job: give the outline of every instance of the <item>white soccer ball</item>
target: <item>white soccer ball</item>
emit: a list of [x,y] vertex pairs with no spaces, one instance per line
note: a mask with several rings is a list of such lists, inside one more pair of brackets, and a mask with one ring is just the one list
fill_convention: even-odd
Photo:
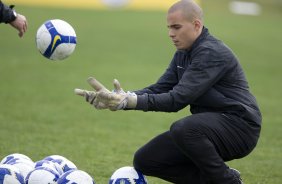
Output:
[[23,154],[18,153],[15,153],[8,155],[1,160],[0,164],[5,164],[9,161],[15,158],[21,159],[25,159],[33,161],[29,158],[29,157]]
[[51,155],[46,157],[42,160],[47,160],[51,161],[56,159],[69,160],[65,157],[60,155]]
[[76,165],[68,159],[62,156],[58,155],[52,155],[50,156],[49,156],[45,158],[44,159],[44,160],[48,160],[53,162],[59,165],[63,171],[64,172],[66,172],[70,170],[77,169]]
[[39,160],[41,161],[37,161],[34,166],[34,168],[42,167],[46,167],[51,169],[59,173],[59,175],[63,174],[64,173],[62,169],[59,164],[53,162],[48,160]]
[[21,174],[25,179],[28,174],[28,173],[34,169],[34,162],[30,160],[26,159],[15,158],[13,159],[8,161],[6,164],[15,166],[15,167],[19,169],[20,174]]
[[40,167],[36,168],[29,173],[26,178],[25,181],[26,184],[55,184],[59,177],[59,173],[47,167]]
[[58,179],[57,184],[68,184],[72,183],[79,184],[95,184],[94,179],[87,173],[81,170],[71,170],[65,173]]
[[51,161],[53,162],[59,166],[63,171],[64,172],[66,172],[72,170],[77,169],[76,165],[72,162],[69,160],[56,159]]
[[56,19],[52,20],[50,20],[46,21],[43,25],[41,25],[37,31],[36,38],[36,45],[41,54],[47,58],[53,60],[62,60],[66,58],[71,55],[74,51],[76,46],[76,34],[72,26],[66,22],[62,20]]
[[110,179],[109,184],[147,184],[147,181],[144,175],[141,173],[137,171],[132,167],[127,166],[119,169],[114,172]]
[[17,168],[11,165],[5,164],[6,165],[2,164],[0,166],[0,183],[3,184],[24,184],[24,180],[23,176],[22,176]]

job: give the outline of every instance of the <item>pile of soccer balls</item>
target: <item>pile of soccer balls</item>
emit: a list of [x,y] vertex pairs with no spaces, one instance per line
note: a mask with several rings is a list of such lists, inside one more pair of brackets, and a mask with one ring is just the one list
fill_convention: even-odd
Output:
[[[36,162],[34,162],[27,156],[19,153],[15,153],[7,156],[3,158],[0,164],[0,184],[95,184],[94,180],[89,174],[84,171],[77,169],[76,165],[65,157],[58,155],[53,155],[45,157],[44,159]],[[139,172],[138,172],[132,167],[122,167],[114,172],[109,181],[109,184],[147,184],[146,178]]]
[[68,182],[72,183],[81,184],[94,184],[93,178],[88,174],[82,170],[78,170],[74,163],[62,156],[56,155],[48,156],[42,160],[34,162],[27,156],[19,153],[15,153],[7,156],[2,159],[0,167],[0,183],[7,184],[56,184],[67,184]]

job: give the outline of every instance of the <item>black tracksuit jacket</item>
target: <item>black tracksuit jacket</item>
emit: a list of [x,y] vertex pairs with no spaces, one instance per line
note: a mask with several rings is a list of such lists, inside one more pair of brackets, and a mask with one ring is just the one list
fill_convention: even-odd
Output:
[[9,23],[15,20],[16,17],[15,16],[12,9],[1,2],[1,0],[0,1],[0,23]]
[[194,43],[190,50],[177,50],[169,66],[165,72],[155,84],[141,90],[135,92],[137,95],[137,105],[136,110],[151,111],[176,112],[189,105],[192,114],[206,112],[214,112],[235,114],[246,120],[261,125],[261,114],[255,98],[250,92],[246,78],[237,58],[231,50],[221,41],[215,38],[209,33],[208,29],[204,27],[201,34]]

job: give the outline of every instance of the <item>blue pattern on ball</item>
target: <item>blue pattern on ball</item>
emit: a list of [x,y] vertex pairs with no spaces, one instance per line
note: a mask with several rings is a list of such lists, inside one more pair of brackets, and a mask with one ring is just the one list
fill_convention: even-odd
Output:
[[[0,168],[0,184],[4,184],[5,181],[4,180],[6,175],[12,175],[12,171],[10,169],[6,168]],[[16,178],[20,184],[24,184],[24,180],[23,176],[18,173],[15,172]]]
[[71,43],[76,44],[76,37],[72,36],[66,36],[59,34],[55,27],[52,23],[51,21],[48,21],[44,23],[45,26],[49,32],[51,36],[51,42],[50,44],[43,55],[47,58],[50,58],[53,53],[59,44],[60,45],[62,43]]

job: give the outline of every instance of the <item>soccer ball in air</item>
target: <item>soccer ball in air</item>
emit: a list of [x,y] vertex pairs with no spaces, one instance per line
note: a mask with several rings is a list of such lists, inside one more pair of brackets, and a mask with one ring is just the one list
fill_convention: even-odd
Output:
[[50,20],[46,21],[43,25],[41,25],[37,31],[36,38],[36,45],[41,54],[47,58],[53,60],[62,60],[66,58],[72,54],[75,49],[76,45],[76,34],[72,26],[66,22],[62,20],[56,19],[52,20]]
[[0,167],[0,183],[3,184],[24,184],[24,180],[23,176],[22,176],[17,168],[11,165],[1,164]]
[[109,184],[147,184],[146,178],[145,178],[143,174],[137,171],[132,167],[126,166],[128,167],[123,167],[119,169],[114,172],[110,179]]
[[57,184],[67,184],[71,183],[76,184],[95,184],[95,183],[92,177],[87,173],[81,170],[71,170],[65,173],[58,179]]

